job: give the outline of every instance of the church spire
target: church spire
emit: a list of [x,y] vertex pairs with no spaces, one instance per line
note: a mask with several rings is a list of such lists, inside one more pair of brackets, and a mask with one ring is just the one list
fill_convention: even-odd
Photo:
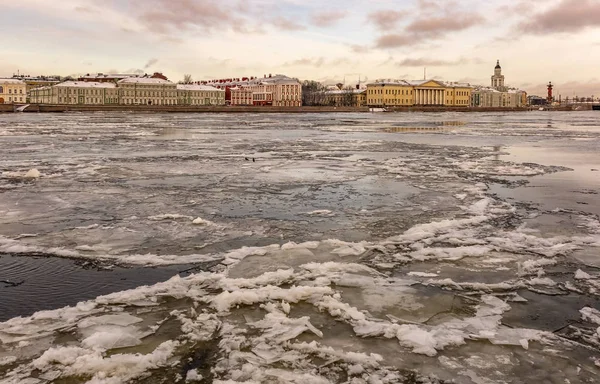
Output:
[[501,67],[499,63],[499,60],[497,60],[497,63],[495,69],[501,69]]

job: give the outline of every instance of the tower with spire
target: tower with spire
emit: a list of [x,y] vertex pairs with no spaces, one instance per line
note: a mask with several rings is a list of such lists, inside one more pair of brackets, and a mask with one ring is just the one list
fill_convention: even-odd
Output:
[[494,74],[491,78],[491,84],[492,88],[497,89],[495,90],[503,91],[506,89],[504,83],[504,75],[502,75],[502,70],[498,59],[494,70]]

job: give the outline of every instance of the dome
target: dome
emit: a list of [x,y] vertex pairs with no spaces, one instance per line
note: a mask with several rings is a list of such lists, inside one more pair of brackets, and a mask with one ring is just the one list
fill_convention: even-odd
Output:
[[496,63],[495,69],[501,69],[501,67],[499,63],[499,60],[497,60],[497,65]]

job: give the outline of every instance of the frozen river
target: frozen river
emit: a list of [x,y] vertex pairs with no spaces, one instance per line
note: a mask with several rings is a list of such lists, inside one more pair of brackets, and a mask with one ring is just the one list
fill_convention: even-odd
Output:
[[138,383],[437,383],[597,383],[600,372],[600,112],[537,112],[519,113],[277,114],[12,114],[0,115],[0,340],[0,384],[84,383],[97,384]]

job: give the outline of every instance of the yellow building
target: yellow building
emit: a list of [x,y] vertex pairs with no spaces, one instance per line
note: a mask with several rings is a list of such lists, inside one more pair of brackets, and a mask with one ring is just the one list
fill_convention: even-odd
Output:
[[413,86],[404,80],[393,81],[395,80],[388,80],[386,81],[375,81],[377,82],[367,84],[366,100],[368,106],[375,107],[406,106],[410,106],[414,105],[414,101]]
[[27,96],[26,85],[23,81],[15,79],[0,79],[0,104],[4,104],[25,103]]
[[468,107],[470,103],[472,89],[468,84],[444,82],[433,80],[418,80],[414,81],[396,80],[388,80],[386,81],[377,81],[367,85],[367,105],[374,107],[398,107],[421,106],[451,106]]
[[469,107],[471,103],[471,96],[474,89],[468,84],[453,82],[446,83],[446,95],[444,101],[446,106],[450,106]]

